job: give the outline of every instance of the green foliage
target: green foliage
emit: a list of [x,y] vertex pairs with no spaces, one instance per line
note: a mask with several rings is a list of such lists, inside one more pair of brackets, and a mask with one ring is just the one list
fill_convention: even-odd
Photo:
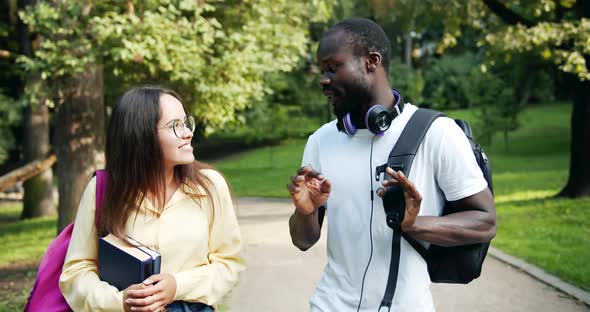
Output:
[[411,66],[394,61],[391,63],[389,73],[389,79],[392,87],[399,90],[403,95],[405,101],[417,105],[421,105],[425,103],[425,100],[423,94],[426,82],[424,78],[421,70],[411,68]]
[[[288,71],[295,67],[306,50],[309,23],[327,20],[334,0],[317,0],[302,2],[282,0],[244,1],[233,0],[204,2],[184,0],[145,1],[130,7],[128,1],[113,1],[83,4],[69,0],[49,4],[43,1],[20,15],[43,39],[33,58],[20,57],[20,64],[29,72],[39,71],[43,79],[58,81],[83,70],[88,63],[104,64],[106,80],[114,90],[109,95],[117,95],[130,85],[149,82],[164,83],[180,93],[208,134],[226,125],[239,122],[238,113],[265,95],[264,78],[266,73]],[[59,89],[59,84],[50,84]],[[55,89],[49,93],[58,94]]]
[[241,115],[245,118],[244,125],[232,126],[219,131],[210,138],[223,140],[232,139],[239,139],[246,145],[273,144],[289,138],[306,138],[318,128],[322,123],[321,119],[310,117],[302,111],[302,106],[284,105],[276,104],[264,101],[260,101]]
[[468,53],[458,55],[447,55],[437,60],[426,70],[424,75],[426,81],[424,91],[425,103],[435,109],[457,109],[470,107],[479,102],[474,99],[470,98],[469,90],[472,88],[471,73],[473,69],[477,67],[478,63],[474,55]]
[[220,135],[224,137],[242,137],[247,144],[269,142],[277,142],[289,138],[305,138],[309,135],[321,124],[334,118],[319,85],[319,75],[316,71],[316,66],[310,63],[312,58],[310,57],[289,73],[278,72],[265,74],[265,85],[268,91],[263,98],[257,101],[238,117],[242,119],[243,124],[232,126],[220,131]]
[[[562,71],[576,75],[581,79],[585,80],[590,79],[590,72],[583,55],[590,55],[590,19],[584,18],[576,20],[553,22],[542,22],[532,27],[525,27],[521,25],[513,26],[506,26],[497,32],[488,34],[483,42],[492,48],[490,52],[509,57],[513,53],[517,54],[526,52],[531,53],[539,58],[552,62]],[[548,6],[547,10],[551,11],[556,9]]]
[[3,120],[0,124],[0,163],[6,160],[9,152],[14,146],[15,141],[11,127],[15,126],[20,122],[22,105],[18,102],[9,97],[6,96],[0,92],[0,120]]
[[478,139],[485,143],[491,144],[493,135],[498,132],[502,132],[506,141],[508,137],[508,132],[515,130],[518,126],[518,114],[522,108],[515,100],[513,89],[508,86],[506,81],[492,73],[483,73],[477,69],[471,71],[469,80],[471,83],[468,89],[465,90],[468,97],[472,102],[477,103],[478,107],[477,115],[478,119],[477,125],[479,134]]

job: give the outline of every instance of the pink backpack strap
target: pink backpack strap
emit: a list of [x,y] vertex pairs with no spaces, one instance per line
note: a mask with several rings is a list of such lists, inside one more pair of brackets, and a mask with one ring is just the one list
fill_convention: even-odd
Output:
[[104,196],[106,191],[107,183],[108,176],[106,170],[96,170],[95,173],[97,179],[96,186],[96,199],[95,220],[95,224],[98,226],[101,213],[102,204]]

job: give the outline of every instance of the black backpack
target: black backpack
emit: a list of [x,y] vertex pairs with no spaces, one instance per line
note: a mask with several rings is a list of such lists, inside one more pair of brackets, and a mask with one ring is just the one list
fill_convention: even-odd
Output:
[[[383,202],[388,226],[393,228],[392,253],[389,276],[385,294],[380,307],[390,307],[395,291],[399,266],[400,244],[402,236],[418,251],[427,262],[430,279],[435,283],[458,283],[465,284],[480,276],[482,267],[490,242],[450,247],[445,247],[432,244],[428,249],[407,234],[401,232],[401,222],[404,216],[405,208],[405,201],[402,189],[397,186],[389,187],[383,198]],[[436,118],[446,116],[442,113],[427,109],[418,109],[410,119],[404,129],[398,141],[390,153],[387,164],[377,166],[375,175],[378,181],[380,176],[388,166],[397,171],[401,170],[408,178],[414,157],[423,139],[431,124]],[[471,128],[468,123],[462,120],[455,120],[467,137],[470,143],[477,162],[488,184],[490,191],[492,191],[492,185],[491,166],[483,150],[479,145],[474,143]],[[443,209],[443,216],[459,211],[446,202]]]

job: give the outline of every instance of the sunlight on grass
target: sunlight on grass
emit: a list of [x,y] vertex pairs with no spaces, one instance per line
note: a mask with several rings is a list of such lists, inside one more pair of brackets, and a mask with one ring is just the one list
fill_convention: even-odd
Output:
[[539,191],[522,191],[504,195],[500,195],[496,196],[494,200],[496,205],[510,202],[521,201],[531,200],[538,199],[544,199],[549,197],[555,195],[555,190],[541,190]]

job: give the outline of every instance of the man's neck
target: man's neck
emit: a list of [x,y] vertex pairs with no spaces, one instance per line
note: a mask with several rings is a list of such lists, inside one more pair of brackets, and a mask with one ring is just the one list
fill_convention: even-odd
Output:
[[391,87],[388,82],[389,81],[384,81],[384,82],[376,86],[375,98],[376,102],[371,105],[379,104],[384,106],[391,111],[397,100],[392,91]]

